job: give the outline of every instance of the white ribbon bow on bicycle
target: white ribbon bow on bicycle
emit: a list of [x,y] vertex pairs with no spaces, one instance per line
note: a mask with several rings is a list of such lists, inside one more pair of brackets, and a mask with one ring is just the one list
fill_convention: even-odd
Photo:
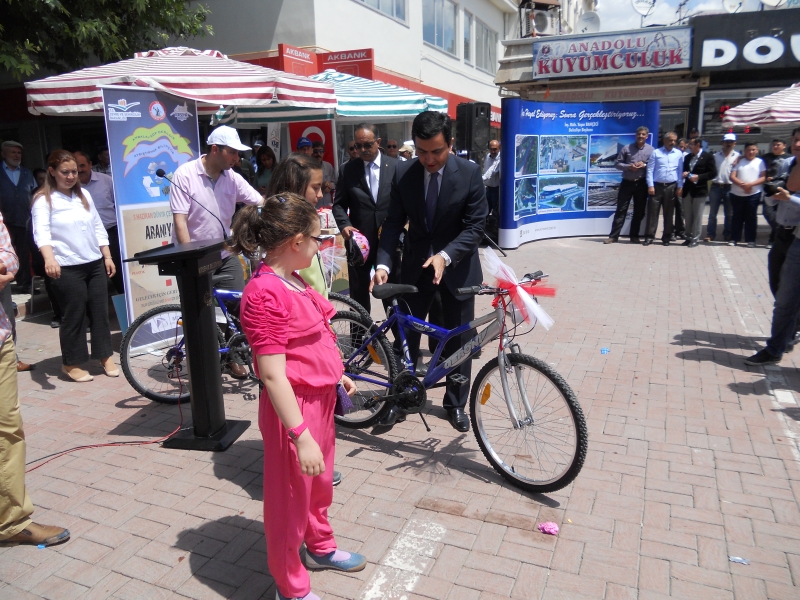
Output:
[[485,275],[494,279],[496,286],[508,290],[512,303],[520,312],[527,323],[533,324],[533,319],[538,320],[547,331],[553,326],[554,321],[540,305],[519,285],[518,280],[512,268],[502,262],[491,248],[481,248],[479,252],[481,264]]

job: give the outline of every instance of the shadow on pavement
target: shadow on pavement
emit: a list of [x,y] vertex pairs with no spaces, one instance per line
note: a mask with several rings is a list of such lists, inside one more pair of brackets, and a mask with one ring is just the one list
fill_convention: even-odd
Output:
[[[263,442],[259,439],[252,439],[248,440],[239,440],[223,453],[217,452],[211,454],[211,458],[214,465],[214,475],[220,479],[226,480],[237,485],[246,492],[253,500],[262,501],[264,496],[263,487]],[[250,427],[258,427],[256,422]]]
[[677,352],[676,357],[681,359],[699,362],[712,362],[725,367],[745,371],[749,371],[758,367],[749,367],[744,364],[744,359],[758,351],[763,345],[759,343],[767,339],[761,336],[755,337],[729,333],[709,332],[697,330],[685,330],[680,334],[676,335],[672,344],[680,347],[696,346],[695,349]]
[[[187,529],[180,533],[175,547],[188,552],[192,580],[188,583],[196,587],[198,583],[210,589],[220,597],[229,598],[239,589],[245,587],[249,598],[275,598],[275,583],[268,570],[263,523],[237,515],[203,523],[200,527]],[[208,597],[200,590],[186,590],[193,597]]]

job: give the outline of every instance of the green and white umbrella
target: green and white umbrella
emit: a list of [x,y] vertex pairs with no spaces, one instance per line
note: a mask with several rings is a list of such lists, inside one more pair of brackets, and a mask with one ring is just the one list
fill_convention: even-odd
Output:
[[238,107],[227,107],[224,116],[220,117],[220,122],[242,128],[255,128],[269,122],[278,122],[331,119],[335,118],[340,122],[359,122],[365,119],[378,119],[382,122],[405,120],[412,118],[421,112],[428,110],[447,112],[448,104],[446,99],[406,89],[401,87],[342,73],[330,69],[309,78],[313,80],[333,85],[337,102],[335,109],[310,109],[280,106]]

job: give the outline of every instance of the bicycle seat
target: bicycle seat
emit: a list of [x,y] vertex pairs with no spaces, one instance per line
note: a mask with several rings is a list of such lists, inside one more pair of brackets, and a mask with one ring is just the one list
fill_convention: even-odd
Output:
[[372,293],[373,297],[379,300],[390,299],[405,294],[418,292],[418,288],[412,285],[398,284],[384,284],[374,287]]

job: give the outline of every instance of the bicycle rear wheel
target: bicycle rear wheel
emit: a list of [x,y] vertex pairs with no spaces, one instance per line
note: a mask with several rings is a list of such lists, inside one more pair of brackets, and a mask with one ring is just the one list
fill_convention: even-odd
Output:
[[[500,375],[498,359],[494,359],[484,366],[478,374],[470,394],[470,409],[474,434],[484,455],[496,471],[516,487],[531,492],[541,493],[555,491],[568,485],[576,478],[584,463],[588,445],[588,433],[583,413],[575,395],[563,378],[542,361],[534,357],[520,354],[506,354],[508,365],[506,373],[510,396],[509,401],[513,406],[520,426],[515,429],[510,416]],[[532,414],[528,417],[521,392],[527,395]]]
[[354,407],[343,416],[335,415],[335,423],[350,428],[366,428],[378,421],[390,408],[390,403],[373,399],[390,393],[390,389],[376,382],[391,384],[397,375],[397,368],[391,345],[383,334],[378,335],[362,352],[356,353],[374,327],[373,323],[357,313],[349,311],[339,311],[331,320],[331,325],[337,336],[337,343],[346,361],[353,357],[345,371],[347,375],[369,378],[372,382],[354,378],[359,391],[350,398]]
[[122,370],[127,380],[138,393],[151,400],[169,404],[187,401],[189,397],[187,361],[185,345],[181,344],[183,332],[180,320],[182,312],[179,304],[156,307],[139,316],[128,328],[122,342],[120,352]]
[[349,296],[344,295],[333,292],[329,292],[328,299],[337,311],[351,311],[355,312],[371,321],[372,320],[370,315],[362,305]]

